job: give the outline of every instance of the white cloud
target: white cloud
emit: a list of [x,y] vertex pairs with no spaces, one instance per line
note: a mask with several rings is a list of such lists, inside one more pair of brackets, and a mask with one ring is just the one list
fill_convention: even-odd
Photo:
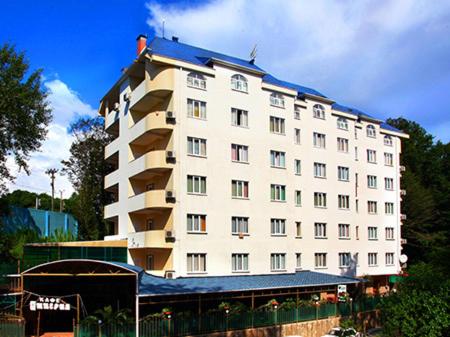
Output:
[[[180,37],[180,41],[248,59],[254,44],[258,44],[257,64],[279,78],[312,87],[340,102],[357,107],[381,118],[403,116],[419,117],[419,123],[428,124],[423,113],[428,103],[424,101],[417,103],[417,99],[424,87],[431,86],[445,78],[450,78],[450,39],[446,38],[449,32],[450,1],[409,0],[353,1],[261,0],[257,1],[235,0],[222,0],[193,5],[164,4],[154,1],[148,2],[149,16],[147,23],[161,36],[164,19],[166,36],[176,35]],[[414,98],[414,109],[391,112],[397,108],[384,103],[396,101],[399,106],[405,106]],[[448,121],[448,116],[444,113],[434,116],[436,121]],[[450,103],[444,92],[440,97],[444,108]]]
[[[70,154],[70,147],[73,140],[73,136],[67,133],[67,128],[71,121],[78,116],[87,115],[94,116],[98,113],[90,105],[83,102],[79,95],[68,87],[65,83],[58,79],[44,82],[44,86],[48,89],[49,94],[48,99],[49,103],[52,108],[53,120],[48,129],[47,138],[39,152],[33,153],[28,162],[30,170],[29,176],[24,172],[18,172],[14,161],[10,158],[7,163],[13,174],[17,176],[15,183],[9,185],[9,190],[21,189],[28,190],[39,193],[45,192],[51,194],[50,179],[44,172],[50,168],[54,168],[61,169],[61,161],[69,158]],[[73,193],[73,188],[66,176],[63,176],[58,173],[55,180],[55,191],[59,197],[59,190],[64,190],[64,197],[68,197]]]

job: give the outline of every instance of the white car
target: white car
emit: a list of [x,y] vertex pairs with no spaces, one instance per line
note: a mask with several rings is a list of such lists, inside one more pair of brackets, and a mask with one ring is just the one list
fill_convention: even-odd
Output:
[[343,329],[339,327],[334,327],[336,328],[332,328],[326,335],[320,336],[323,337],[337,337],[335,336],[342,337],[358,337],[361,335],[357,332],[353,328]]

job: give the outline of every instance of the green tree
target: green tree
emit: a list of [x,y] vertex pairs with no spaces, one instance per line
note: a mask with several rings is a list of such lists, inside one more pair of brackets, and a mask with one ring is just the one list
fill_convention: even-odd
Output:
[[411,337],[421,336],[422,337],[435,337],[446,336],[450,327],[450,281],[446,275],[432,266],[421,263],[411,268],[409,277],[399,284],[398,291],[390,296],[383,298],[381,305],[382,322],[384,335],[390,337],[398,336]]
[[111,171],[111,165],[104,160],[104,148],[111,140],[110,136],[104,132],[103,118],[81,118],[70,126],[75,139],[70,149],[71,155],[67,161],[63,161],[63,172],[67,174],[77,194],[72,201],[73,212],[80,223],[78,229],[79,238],[83,240],[91,240],[100,239],[109,233],[107,223],[103,218],[103,206],[111,202],[111,195],[105,191],[103,187],[104,176]]
[[6,191],[5,182],[14,180],[12,173],[6,165],[7,158],[11,155],[19,169],[29,173],[27,162],[31,153],[39,149],[46,136],[46,128],[51,119],[51,112],[46,99],[46,94],[42,87],[41,79],[42,69],[36,70],[27,75],[30,71],[29,62],[25,57],[25,53],[15,51],[13,46],[6,44],[0,47],[0,195]]

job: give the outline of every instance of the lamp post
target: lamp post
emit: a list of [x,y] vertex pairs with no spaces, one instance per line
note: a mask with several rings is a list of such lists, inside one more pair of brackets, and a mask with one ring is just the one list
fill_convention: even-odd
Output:
[[353,316],[353,305],[352,304],[353,300],[350,296],[349,300],[350,302],[350,316]]
[[99,319],[98,322],[98,336],[101,337],[102,335],[101,328],[102,320]]

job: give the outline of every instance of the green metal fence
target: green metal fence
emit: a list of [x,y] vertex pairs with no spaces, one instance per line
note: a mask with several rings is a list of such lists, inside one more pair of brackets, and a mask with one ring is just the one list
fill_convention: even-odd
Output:
[[9,318],[4,318],[0,317],[0,337],[25,337],[25,322],[23,319]]
[[74,328],[74,337],[96,337],[100,336],[105,337],[133,337],[136,335],[135,330],[136,327],[134,323],[128,324],[119,324],[115,323],[107,324],[102,324],[91,323],[87,324],[81,324]]

